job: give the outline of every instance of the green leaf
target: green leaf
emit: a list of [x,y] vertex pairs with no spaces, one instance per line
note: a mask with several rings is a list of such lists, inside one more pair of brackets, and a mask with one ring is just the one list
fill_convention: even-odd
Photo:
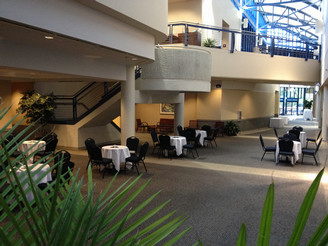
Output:
[[268,246],[270,241],[270,237],[272,220],[273,211],[274,197],[274,184],[271,184],[269,187],[264,205],[262,212],[260,227],[258,235],[258,240],[257,245],[260,246]]
[[246,225],[247,224],[243,223],[240,229],[238,240],[236,245],[239,246],[246,246]]
[[304,199],[298,214],[291,237],[290,238],[287,245],[290,246],[298,245],[303,232],[305,226],[309,215],[316,195],[324,169],[322,169],[317,176],[311,185]]

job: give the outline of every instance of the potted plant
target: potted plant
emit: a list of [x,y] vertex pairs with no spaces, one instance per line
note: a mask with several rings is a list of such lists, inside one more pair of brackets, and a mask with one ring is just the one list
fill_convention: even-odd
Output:
[[49,132],[46,128],[47,123],[53,119],[54,115],[54,111],[56,107],[55,101],[55,97],[53,94],[47,95],[42,95],[36,91],[30,90],[32,91],[27,91],[23,93],[23,95],[18,104],[17,112],[20,113],[25,114],[26,118],[26,122],[29,124],[35,123],[38,127],[38,131],[41,136],[43,136]]
[[203,45],[204,47],[208,47],[213,48],[215,47],[215,43],[216,43],[215,39],[209,38],[208,38],[204,40]]
[[240,132],[240,128],[238,124],[235,122],[231,120],[231,121],[226,122],[224,127],[224,131],[225,135],[230,136],[235,136]]
[[304,108],[309,109],[311,109],[313,102],[312,100],[308,101],[309,100],[304,100]]

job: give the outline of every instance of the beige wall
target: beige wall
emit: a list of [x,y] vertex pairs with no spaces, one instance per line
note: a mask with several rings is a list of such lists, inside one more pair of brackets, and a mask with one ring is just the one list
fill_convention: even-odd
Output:
[[[198,23],[202,23],[202,1],[200,0],[189,0],[187,1],[181,1],[173,3],[170,3],[168,7],[168,20],[169,22],[178,21],[184,21]],[[174,28],[174,34],[180,33],[184,33],[185,30],[183,26]]]
[[212,89],[211,93],[198,93],[197,100],[197,119],[212,120],[220,120],[221,116],[221,110],[222,90],[220,89]]
[[273,116],[274,112],[275,95],[274,91],[271,93],[260,92],[237,90],[223,90],[222,95],[222,103],[221,120],[237,120],[237,114],[240,109],[242,112],[242,119],[250,119],[260,117]]

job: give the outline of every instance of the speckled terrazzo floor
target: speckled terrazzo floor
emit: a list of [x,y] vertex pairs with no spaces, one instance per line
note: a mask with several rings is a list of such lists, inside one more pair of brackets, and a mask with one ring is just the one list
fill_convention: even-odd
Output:
[[[248,132],[244,132],[235,137],[221,137],[217,138],[218,148],[203,147],[199,149],[200,157],[194,160],[190,156],[183,158],[159,158],[148,153],[146,160],[148,172],[142,175],[141,183],[151,178],[150,184],[136,201],[140,201],[159,190],[163,190],[153,204],[157,205],[169,199],[171,200],[163,213],[177,209],[177,214],[185,215],[188,219],[179,230],[192,226],[192,228],[187,234],[177,245],[191,245],[199,239],[206,245],[235,245],[241,224],[246,222],[248,245],[255,245],[257,241],[257,234],[259,226],[262,208],[269,184],[273,181],[275,185],[275,193],[274,216],[271,232],[271,245],[286,245],[301,203],[306,192],[316,174],[325,166],[327,151],[327,145],[324,141],[318,154],[320,166],[313,166],[314,160],[308,156],[302,164],[298,164],[293,167],[286,163],[275,165],[272,154],[267,154],[261,162],[260,159],[263,153],[258,137],[259,133],[264,136],[265,145],[273,145],[276,140],[272,129],[268,128]],[[300,245],[305,245],[310,236],[327,213],[327,177],[324,175]],[[315,137],[318,130],[316,123],[297,119],[289,122],[289,125],[277,130],[281,136],[292,125],[303,125],[309,137]],[[85,167],[88,160],[86,151],[72,151],[72,159],[76,165],[75,171],[80,168],[81,175],[85,175]],[[113,176],[108,173],[103,180],[95,167],[92,174],[96,185],[95,193],[100,192]],[[115,182],[116,187],[129,178],[137,176],[135,172],[121,173]],[[138,133],[141,142],[147,141],[151,142],[150,133]]]

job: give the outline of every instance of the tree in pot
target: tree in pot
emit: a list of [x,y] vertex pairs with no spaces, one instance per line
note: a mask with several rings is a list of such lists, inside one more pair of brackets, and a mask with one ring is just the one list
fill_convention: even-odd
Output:
[[238,124],[236,122],[232,121],[229,121],[225,123],[224,130],[225,135],[230,136],[235,136],[240,132],[240,128]]
[[313,102],[312,100],[308,101],[309,100],[304,100],[304,108],[309,109],[311,109]]
[[55,97],[52,93],[49,95],[42,95],[38,92],[31,90],[33,91],[27,91],[23,93],[23,97],[20,100],[18,104],[17,113],[21,113],[26,115],[26,121],[28,124],[35,123],[38,125],[43,127],[39,129],[40,134],[43,135],[47,133],[45,126],[49,121],[53,119],[54,115],[54,111],[56,107],[55,101]]

